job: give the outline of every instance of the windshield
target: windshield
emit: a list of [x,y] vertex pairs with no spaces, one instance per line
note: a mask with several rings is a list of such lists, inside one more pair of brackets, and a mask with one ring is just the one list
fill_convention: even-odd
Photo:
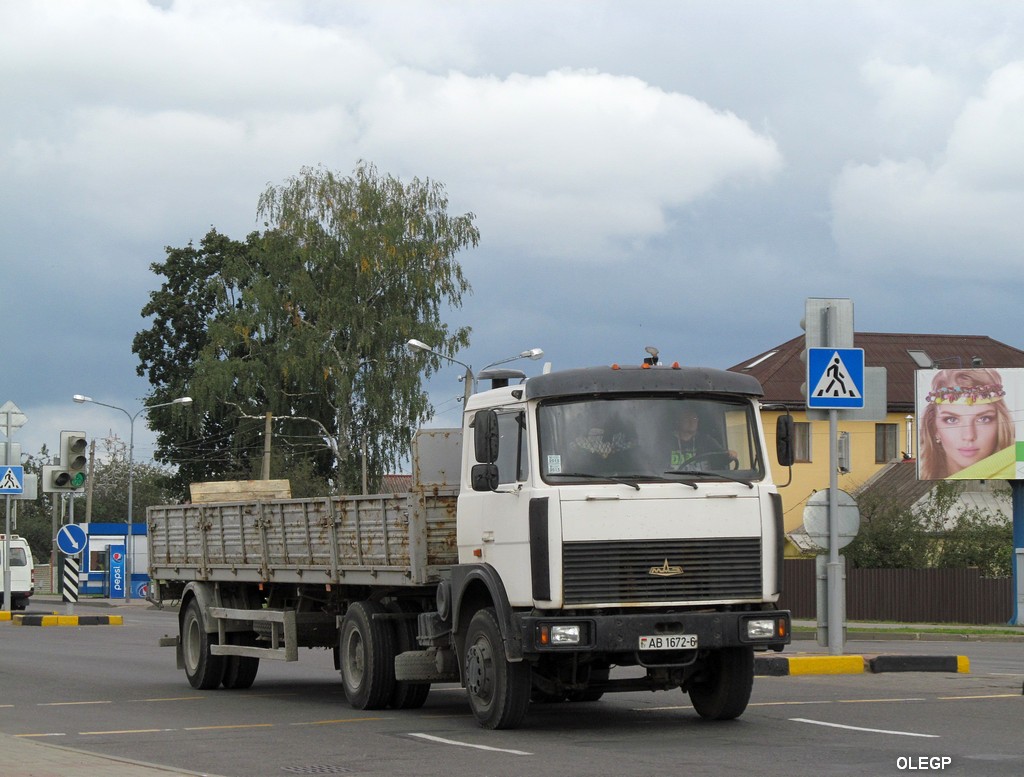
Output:
[[654,397],[649,396],[592,398],[544,403],[539,408],[539,438],[541,471],[545,482],[560,483],[597,479],[666,480],[732,479],[757,480],[764,476],[753,408],[749,402],[689,397]]

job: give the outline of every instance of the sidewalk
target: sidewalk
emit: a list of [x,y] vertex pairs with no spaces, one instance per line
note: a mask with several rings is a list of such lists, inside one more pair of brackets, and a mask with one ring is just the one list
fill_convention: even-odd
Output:
[[95,777],[100,774],[106,777],[165,777],[172,775],[217,777],[211,773],[197,773],[133,760],[95,754],[88,752],[4,734],[0,734],[0,761],[3,765],[3,777]]

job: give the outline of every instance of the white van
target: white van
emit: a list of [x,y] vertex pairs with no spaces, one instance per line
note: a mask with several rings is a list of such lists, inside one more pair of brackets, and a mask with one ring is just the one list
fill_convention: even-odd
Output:
[[[30,598],[34,593],[34,562],[28,542],[23,538],[17,535],[11,535],[10,540],[11,607],[15,610],[25,610]],[[0,533],[0,606],[4,599],[3,578],[2,571],[5,567],[3,556],[6,543],[6,535]]]

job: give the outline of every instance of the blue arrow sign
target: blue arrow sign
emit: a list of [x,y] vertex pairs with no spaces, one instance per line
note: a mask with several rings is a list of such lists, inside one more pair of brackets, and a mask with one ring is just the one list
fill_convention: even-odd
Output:
[[24,487],[24,471],[22,466],[18,465],[9,465],[0,467],[0,494],[13,495],[19,495],[23,493]]
[[807,408],[832,409],[860,409],[864,407],[864,389],[865,381],[864,350],[855,348],[809,348],[807,362]]
[[79,524],[66,524],[57,532],[57,540],[58,548],[67,555],[78,555],[84,550],[87,544],[87,536],[85,531]]

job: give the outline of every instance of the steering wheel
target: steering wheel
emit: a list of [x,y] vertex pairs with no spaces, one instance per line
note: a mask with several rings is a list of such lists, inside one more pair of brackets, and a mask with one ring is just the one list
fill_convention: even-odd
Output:
[[739,470],[739,464],[738,458],[734,454],[727,450],[708,450],[694,455],[683,464],[679,471],[686,471],[686,468],[697,462],[708,460],[709,461],[726,461],[727,465],[726,468],[730,470]]

